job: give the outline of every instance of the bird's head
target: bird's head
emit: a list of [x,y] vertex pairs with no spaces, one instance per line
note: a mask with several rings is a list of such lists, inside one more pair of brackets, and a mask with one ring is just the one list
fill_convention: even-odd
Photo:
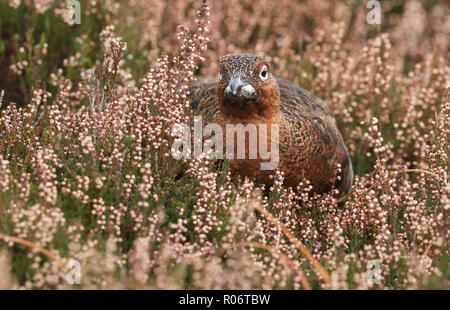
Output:
[[234,55],[226,55],[222,57],[219,62],[220,72],[220,79],[216,87],[216,91],[222,105],[227,109],[231,109],[234,113],[245,112],[243,113],[254,112],[262,116],[269,109],[278,108],[279,100],[279,88],[275,77],[269,71],[269,62],[262,56],[246,54],[238,54]]

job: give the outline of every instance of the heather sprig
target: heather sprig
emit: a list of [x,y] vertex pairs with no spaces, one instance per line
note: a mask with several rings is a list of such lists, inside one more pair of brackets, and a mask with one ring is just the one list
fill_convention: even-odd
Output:
[[[0,75],[0,262],[0,288],[169,289],[448,289],[448,210],[450,205],[449,168],[450,114],[448,46],[450,37],[446,21],[450,8],[445,2],[407,1],[398,10],[386,1],[382,27],[377,28],[365,23],[365,7],[349,6],[346,1],[209,1],[171,0],[83,1],[82,24],[67,25],[67,10],[57,1],[0,1],[0,60],[7,73]],[[193,113],[187,95],[199,76],[217,77],[217,59],[227,53],[256,53],[270,57],[275,75],[290,79],[324,100],[336,118],[352,158],[356,177],[349,197],[337,201],[334,192],[313,195],[310,181],[302,180],[295,189],[286,187],[282,171],[273,171],[273,187],[265,188],[230,174],[229,162],[220,163],[205,157],[176,160],[170,154],[172,124],[189,124]],[[70,258],[81,263],[81,284],[70,285],[65,279]],[[367,282],[368,265],[378,263],[380,283]],[[20,27],[26,15],[28,23],[25,30]]]

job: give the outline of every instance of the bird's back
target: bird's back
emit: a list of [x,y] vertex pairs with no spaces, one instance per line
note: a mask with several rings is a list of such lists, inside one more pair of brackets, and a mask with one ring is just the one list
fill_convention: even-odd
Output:
[[[326,105],[322,101],[294,83],[290,81],[281,78],[277,78],[280,90],[280,106],[281,112],[289,118],[295,119],[299,113],[304,113],[314,115],[325,115],[333,120],[334,120]],[[199,112],[212,121],[212,117],[219,112],[219,107],[218,98],[215,89],[218,80],[214,78],[204,78],[201,79],[191,87],[189,98],[191,103],[191,108],[195,111]]]

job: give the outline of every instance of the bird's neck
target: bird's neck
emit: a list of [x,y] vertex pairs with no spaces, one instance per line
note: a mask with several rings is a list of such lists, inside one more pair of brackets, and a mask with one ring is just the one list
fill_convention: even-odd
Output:
[[226,102],[227,101],[220,102],[220,111],[221,119],[229,121],[230,123],[234,123],[251,124],[249,123],[262,124],[279,123],[280,115],[280,106],[279,97],[272,98],[270,99],[261,99],[256,102],[249,102],[239,106],[232,105]]

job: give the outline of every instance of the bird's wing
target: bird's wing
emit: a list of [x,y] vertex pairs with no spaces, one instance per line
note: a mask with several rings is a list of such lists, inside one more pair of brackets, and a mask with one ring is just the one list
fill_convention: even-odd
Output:
[[330,116],[334,120],[328,108],[324,102],[296,84],[290,81],[281,78],[277,78],[280,90],[280,99],[283,104],[282,108],[288,109],[292,109],[296,111],[300,111],[305,113]]
[[280,91],[280,108],[287,126],[291,128],[291,132],[294,136],[293,138],[301,144],[314,144],[314,147],[319,148],[321,152],[327,151],[332,152],[335,148],[337,144],[342,143],[342,139],[336,125],[335,119],[324,102],[299,86],[292,82],[282,79],[278,79]]
[[209,81],[203,84],[201,80],[200,82],[195,84],[191,86],[190,93],[188,97],[190,101],[191,107],[195,113],[201,113],[205,118],[206,123],[212,122],[219,111],[217,96],[215,91],[215,87],[217,83]]
[[293,152],[303,153],[306,156],[311,156],[317,159],[317,165],[330,161],[341,164],[342,170],[340,180],[336,181],[335,187],[339,189],[341,194],[346,194],[350,189],[353,178],[353,171],[350,158],[342,137],[337,127],[335,119],[331,112],[323,101],[302,88],[291,82],[283,79],[278,79],[280,90],[280,107],[284,117],[285,123],[288,129],[290,143],[293,147]]

